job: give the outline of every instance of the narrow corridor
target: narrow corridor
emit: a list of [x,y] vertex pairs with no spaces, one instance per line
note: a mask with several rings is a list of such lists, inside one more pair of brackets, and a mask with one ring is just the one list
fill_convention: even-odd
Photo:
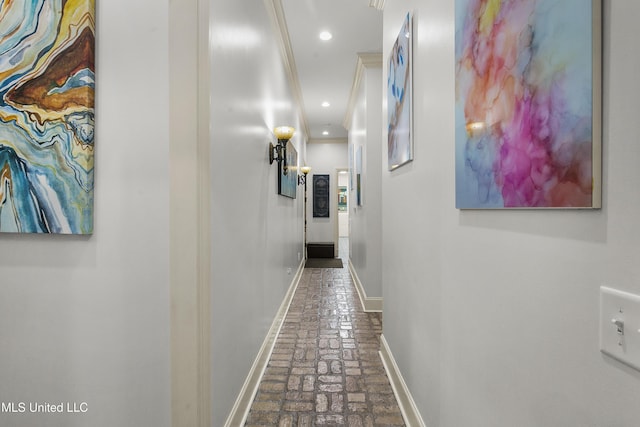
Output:
[[348,258],[345,240],[341,239],[340,254],[344,265],[343,269],[305,269],[286,317],[247,420],[246,426],[312,426],[316,425],[377,426],[404,426],[403,419],[379,355],[379,338],[382,331],[381,313],[364,313],[347,267]]

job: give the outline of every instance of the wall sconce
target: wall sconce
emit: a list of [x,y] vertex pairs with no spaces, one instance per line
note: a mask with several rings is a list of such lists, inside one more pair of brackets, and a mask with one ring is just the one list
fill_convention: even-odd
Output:
[[286,160],[286,145],[293,135],[295,131],[294,127],[286,126],[279,126],[274,129],[274,133],[278,141],[276,145],[269,143],[269,161],[271,165],[275,159],[279,164],[283,162],[282,166],[283,174],[287,174],[288,170]]
[[306,187],[306,179],[308,174],[311,170],[311,167],[307,166],[302,166],[304,167],[299,168],[303,175],[298,175],[298,185],[303,185],[303,183]]

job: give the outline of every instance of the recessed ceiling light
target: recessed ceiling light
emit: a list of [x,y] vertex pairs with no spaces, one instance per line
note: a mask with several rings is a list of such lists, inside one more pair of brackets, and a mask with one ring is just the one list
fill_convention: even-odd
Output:
[[332,35],[331,33],[327,31],[324,31],[319,34],[319,38],[324,41],[327,41],[332,39]]
[[329,135],[329,132],[327,131],[323,131],[322,135],[323,134],[325,136]]
[[330,106],[330,103],[326,101],[322,102],[322,107],[326,107],[325,108]]

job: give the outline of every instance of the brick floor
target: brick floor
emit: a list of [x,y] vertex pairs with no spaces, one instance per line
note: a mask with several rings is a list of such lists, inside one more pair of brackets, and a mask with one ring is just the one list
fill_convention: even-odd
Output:
[[405,426],[401,414],[379,356],[379,337],[382,331],[381,313],[363,313],[346,264],[344,269],[305,269],[280,333],[247,420],[246,427],[269,426],[341,426],[358,427]]

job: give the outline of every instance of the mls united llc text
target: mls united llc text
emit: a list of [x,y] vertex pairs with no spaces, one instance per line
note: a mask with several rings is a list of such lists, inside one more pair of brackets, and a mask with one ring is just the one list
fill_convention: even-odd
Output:
[[70,413],[75,414],[88,412],[88,404],[85,402],[67,402],[53,403],[45,402],[41,403],[35,402],[0,402],[0,408],[2,413]]

